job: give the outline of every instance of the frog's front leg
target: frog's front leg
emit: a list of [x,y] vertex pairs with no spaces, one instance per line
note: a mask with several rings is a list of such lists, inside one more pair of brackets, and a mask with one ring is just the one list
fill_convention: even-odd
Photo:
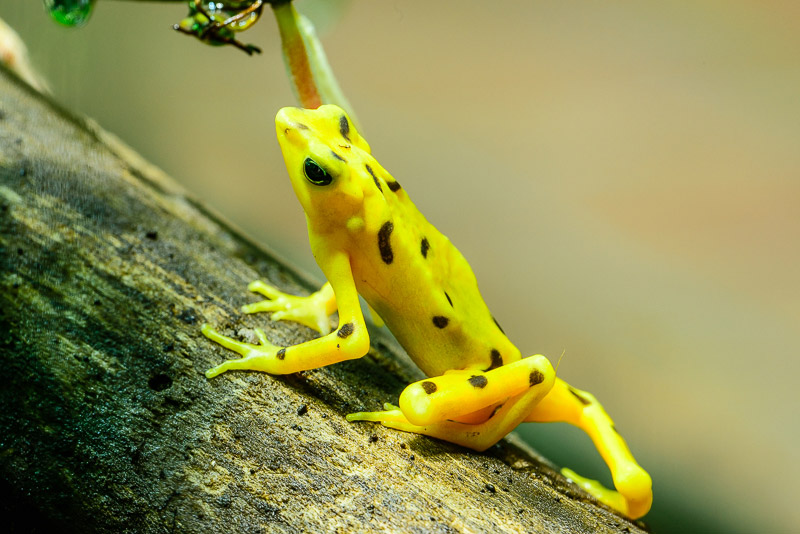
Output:
[[577,483],[600,501],[620,511],[633,518],[641,517],[649,511],[653,500],[651,477],[636,462],[623,438],[618,434],[610,417],[594,396],[587,392],[578,390],[560,379],[556,379],[554,386],[548,394],[533,410],[525,420],[536,422],[567,422],[580,428],[588,434],[608,466],[618,492],[606,489],[598,482],[585,479],[566,469],[562,470],[563,474]]
[[380,422],[385,426],[405,431],[427,435],[481,451],[486,449],[504,437],[523,421],[533,408],[550,391],[555,379],[555,373],[549,361],[544,356],[536,355],[486,372],[463,370],[449,372],[444,375],[423,380],[410,385],[401,393],[399,409],[388,405],[386,411],[354,413],[347,416],[348,421],[364,420]]
[[229,370],[255,370],[275,374],[287,374],[324,366],[348,359],[360,358],[369,351],[369,337],[361,310],[348,256],[343,253],[338,253],[325,260],[323,270],[329,279],[339,305],[339,322],[337,330],[321,337],[291,347],[278,347],[268,342],[262,331],[256,330],[260,344],[244,343],[219,334],[207,325],[203,326],[202,333],[212,340],[242,355],[241,359],[229,360],[207,371],[206,376],[211,378]]
[[248,284],[248,290],[261,294],[269,299],[242,306],[241,311],[245,313],[272,312],[271,320],[293,321],[300,323],[319,332],[324,335],[330,333],[330,323],[329,316],[337,310],[336,297],[330,282],[326,282],[318,291],[306,297],[292,295],[285,293],[262,281],[258,280]]

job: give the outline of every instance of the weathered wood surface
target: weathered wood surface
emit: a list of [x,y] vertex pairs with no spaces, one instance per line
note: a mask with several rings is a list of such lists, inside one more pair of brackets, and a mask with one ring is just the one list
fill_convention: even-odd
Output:
[[[406,383],[421,376],[379,331],[374,333],[371,354],[360,360],[284,377],[236,371],[208,381],[202,371],[232,355],[199,335],[199,325],[206,321],[229,333],[260,325],[275,343],[290,344],[308,339],[313,333],[299,325],[269,322],[267,315],[243,316],[236,308],[254,298],[244,290],[248,282],[260,276],[289,291],[308,292],[309,284],[205,209],[162,173],[108,142],[103,134],[63,112],[3,71],[0,75],[0,347],[2,370],[0,397],[0,506],[5,532],[357,532],[379,530],[394,532],[636,532],[640,527],[596,505],[527,449],[507,440],[482,455],[442,442],[364,423],[348,424],[343,415],[395,400]],[[282,169],[273,169],[272,180],[286,180]]]

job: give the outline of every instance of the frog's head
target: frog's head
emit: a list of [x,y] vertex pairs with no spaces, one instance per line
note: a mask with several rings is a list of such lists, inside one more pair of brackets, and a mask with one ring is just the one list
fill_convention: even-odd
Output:
[[356,130],[346,113],[339,107],[332,105],[324,105],[314,110],[287,107],[280,110],[276,117],[276,132],[294,190],[304,209],[309,220],[326,221],[331,225],[347,219],[363,208],[364,189],[360,170],[372,160],[369,146]]

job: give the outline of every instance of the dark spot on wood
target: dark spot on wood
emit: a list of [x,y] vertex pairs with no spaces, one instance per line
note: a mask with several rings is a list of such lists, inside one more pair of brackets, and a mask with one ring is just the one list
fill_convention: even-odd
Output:
[[570,393],[576,397],[583,405],[590,405],[591,401],[585,398],[577,391],[572,388],[569,388]]
[[187,324],[192,325],[196,323],[197,319],[195,309],[189,308],[184,310],[178,315],[178,319]]
[[378,245],[382,260],[387,265],[393,263],[393,253],[390,242],[390,237],[393,231],[393,224],[391,221],[387,221],[380,229],[378,235]]
[[302,416],[306,414],[308,411],[308,407],[306,404],[302,404],[297,410],[297,412],[296,412],[298,416]]
[[171,378],[168,375],[161,373],[154,375],[148,380],[148,385],[152,390],[157,391],[163,391],[171,386],[173,382]]
[[453,303],[450,297],[447,292],[444,292],[445,296],[446,296],[447,300],[451,307],[453,307]]
[[354,327],[353,323],[345,323],[337,332],[337,336],[341,338],[346,338],[351,335],[354,331]]
[[430,245],[427,239],[428,238],[423,238],[421,242],[421,253],[424,258],[427,258],[427,254],[430,248]]
[[277,351],[276,356],[278,360],[284,360],[286,353],[287,348],[282,348]]
[[434,316],[432,320],[434,325],[438,328],[442,329],[449,325],[449,320],[447,317],[441,316]]
[[158,239],[158,235],[157,231],[148,231],[147,233],[146,231],[145,237],[152,240],[156,240]]
[[343,137],[350,143],[350,139],[348,135],[350,130],[349,123],[346,115],[342,115],[339,120],[340,132]]
[[381,193],[382,193],[382,187],[379,180],[371,168],[369,164],[365,164],[366,169],[372,177],[376,186]]
[[430,381],[425,381],[420,384],[425,392],[426,393],[430,395],[436,391],[437,391],[437,387],[435,383]]
[[492,317],[493,320],[495,324],[501,332],[501,333],[505,334],[504,330],[502,328],[494,317]]
[[338,155],[335,151],[331,150],[332,155],[337,159],[341,161],[346,163],[346,161],[342,156]]
[[396,181],[387,181],[387,185],[392,192],[396,192],[401,188],[400,184]]
[[467,380],[474,387],[479,388],[483,388],[489,383],[486,377],[482,375],[474,375]]
[[490,353],[490,367],[486,371],[492,370],[502,366],[503,362],[502,356],[497,349],[492,349]]
[[226,493],[216,498],[216,503],[219,507],[224,508],[229,508],[232,504],[232,499],[230,494]]
[[496,489],[494,485],[490,483],[486,483],[488,484],[485,484],[485,488],[488,492],[492,493],[496,493]]
[[541,383],[544,381],[544,376],[539,370],[535,370],[530,373],[529,379],[529,383],[531,387],[532,387]]

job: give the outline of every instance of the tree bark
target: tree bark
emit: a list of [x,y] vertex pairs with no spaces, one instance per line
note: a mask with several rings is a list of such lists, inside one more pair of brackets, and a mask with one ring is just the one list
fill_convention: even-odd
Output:
[[[481,455],[450,444],[365,423],[346,423],[346,412],[378,409],[384,401],[395,401],[405,384],[422,376],[382,332],[372,329],[372,351],[362,359],[288,376],[233,371],[208,381],[202,371],[233,355],[202,337],[198,327],[204,322],[245,336],[259,325],[273,342],[291,345],[311,338],[315,333],[297,324],[271,322],[266,314],[244,316],[237,307],[256,298],[246,294],[246,284],[259,276],[290,292],[307,293],[312,286],[274,256],[248,240],[192,198],[174,182],[87,121],[70,115],[3,70],[0,74],[0,342],[3,386],[0,390],[0,508],[7,532],[356,532],[382,529],[395,532],[634,532],[642,527],[598,506],[530,450],[511,437]],[[276,168],[274,181],[287,179]]]

